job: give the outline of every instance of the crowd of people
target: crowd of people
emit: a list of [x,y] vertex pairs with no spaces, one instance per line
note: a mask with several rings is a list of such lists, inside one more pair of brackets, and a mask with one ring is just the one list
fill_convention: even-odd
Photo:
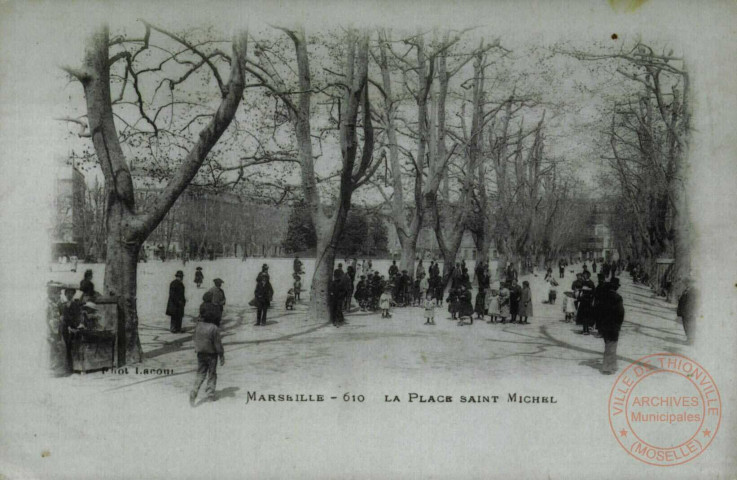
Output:
[[[620,262],[598,261],[594,259],[591,265],[592,271],[597,274],[597,285],[591,280],[592,272],[588,270],[587,262],[583,263],[581,271],[576,273],[569,291],[564,292],[565,300],[562,305],[565,322],[574,322],[581,327],[581,335],[592,335],[598,338],[603,338],[605,345],[602,373],[607,374],[612,374],[617,371],[616,352],[620,331],[624,318],[624,309],[622,297],[616,292],[620,286],[620,280],[615,273],[622,270]],[[557,283],[549,269],[545,279],[551,284],[551,291]],[[555,303],[555,295],[549,295],[549,302]]]
[[[385,275],[374,269],[371,260],[354,260],[338,263],[329,286],[330,319],[336,327],[346,323],[344,315],[354,304],[362,312],[381,312],[381,318],[391,318],[393,308],[419,307],[425,325],[435,325],[436,311],[447,304],[450,320],[456,320],[459,326],[472,325],[477,320],[495,323],[528,325],[533,315],[533,294],[528,280],[519,283],[519,273],[512,262],[500,271],[501,280],[492,284],[489,263],[477,262],[472,277],[463,260],[441,274],[439,262],[432,260],[427,268],[419,261],[414,272],[402,271],[394,260]],[[617,292],[620,286],[619,272],[629,272],[634,282],[643,280],[643,269],[634,262],[594,259],[582,263],[580,271],[576,272],[569,290],[564,291],[562,308],[564,322],[572,322],[581,327],[580,334],[604,339],[605,346],[602,373],[611,374],[617,370],[616,354],[620,331],[624,318],[623,299]],[[49,327],[52,334],[52,354],[56,359],[56,365],[67,373],[72,373],[72,346],[74,335],[85,328],[93,329],[96,310],[95,300],[101,295],[96,291],[91,270],[87,270],[78,287],[49,288]],[[214,396],[217,365],[225,363],[219,331],[226,299],[222,278],[214,278],[212,287],[204,293],[194,334],[194,343],[198,358],[198,374],[189,400],[194,403],[203,380],[208,379],[207,398]],[[184,333],[182,322],[186,303],[183,271],[179,270],[170,284],[166,309],[172,333]],[[267,312],[272,305],[274,293],[269,274],[269,266],[264,264],[256,279],[253,298],[249,304],[257,308],[255,326],[267,326]],[[677,315],[682,321],[687,338],[692,342],[697,290],[690,284],[679,300]],[[543,303],[556,305],[558,289],[573,261],[562,257],[558,262],[558,275],[554,274],[552,266],[546,267],[544,281],[548,286],[548,294]],[[293,263],[293,283],[287,294],[286,309],[291,310],[301,301],[303,264],[297,255]],[[202,267],[197,267],[193,277],[198,290],[205,283]],[[474,299],[472,279],[476,286]]]

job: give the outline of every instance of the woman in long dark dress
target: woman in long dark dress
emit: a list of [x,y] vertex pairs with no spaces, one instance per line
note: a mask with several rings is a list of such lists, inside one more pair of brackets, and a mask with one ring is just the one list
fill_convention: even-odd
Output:
[[519,324],[528,324],[528,318],[533,315],[533,309],[530,285],[528,281],[523,281],[523,286],[519,306],[519,318],[520,316]]
[[474,307],[474,311],[477,315],[477,319],[482,319],[486,312],[486,301],[487,289],[483,287],[479,287],[479,291],[476,296]]
[[471,301],[471,292],[464,285],[460,285],[458,293],[458,301],[457,312],[459,320],[458,326],[464,325],[464,318],[469,318],[471,324],[473,324],[473,314],[474,310]]

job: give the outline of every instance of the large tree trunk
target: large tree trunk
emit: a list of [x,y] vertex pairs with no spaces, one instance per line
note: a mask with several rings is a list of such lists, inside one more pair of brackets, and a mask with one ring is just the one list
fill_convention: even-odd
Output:
[[335,248],[318,240],[315,269],[312,277],[310,307],[311,318],[316,320],[330,321],[329,296],[329,288],[333,273],[333,267],[336,255]]
[[416,246],[418,235],[416,234],[411,238],[405,238],[404,242],[401,243],[401,253],[399,269],[400,271],[406,270],[411,277],[414,279],[415,269]]
[[110,230],[107,241],[107,255],[103,291],[105,295],[116,295],[119,299],[119,304],[122,310],[125,329],[125,364],[142,362],[143,353],[138,333],[137,298],[137,275],[138,257],[141,246],[140,242],[130,242],[125,240],[127,236],[124,232],[126,213],[120,210],[111,212]]
[[332,278],[336,255],[337,240],[341,235],[344,229],[350,204],[349,200],[346,205],[342,206],[333,218],[321,218],[315,226],[318,233],[315,268],[312,279],[310,311],[313,319],[330,320],[329,289]]
[[[298,158],[300,163],[302,189],[316,230],[317,242],[317,256],[312,285],[311,311],[315,318],[329,318],[329,288],[338,240],[344,228],[354,190],[368,180],[382,162],[373,162],[373,127],[371,122],[368,89],[368,37],[365,32],[359,36],[349,31],[347,44],[344,83],[348,85],[341,103],[339,126],[342,166],[336,212],[331,216],[327,215],[319,194],[314,165],[315,158],[312,153],[311,108],[312,95],[311,76],[307,45],[304,31],[300,28],[295,31],[283,29],[294,43],[300,91],[295,104],[286,92],[279,96],[288,107],[298,146]],[[360,162],[356,164],[358,149],[357,133],[359,108],[363,110],[363,128],[364,136]],[[283,85],[276,85],[283,92],[287,91]]]

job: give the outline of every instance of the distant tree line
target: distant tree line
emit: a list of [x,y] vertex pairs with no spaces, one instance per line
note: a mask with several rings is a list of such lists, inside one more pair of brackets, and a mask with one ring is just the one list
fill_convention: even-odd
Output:
[[[379,215],[361,208],[352,208],[348,215],[345,227],[336,246],[339,255],[373,256],[386,254],[388,247],[388,228]],[[289,216],[286,234],[282,245],[287,252],[295,252],[312,251],[317,247],[317,238],[312,218],[307,214],[305,205],[298,204],[293,207]]]

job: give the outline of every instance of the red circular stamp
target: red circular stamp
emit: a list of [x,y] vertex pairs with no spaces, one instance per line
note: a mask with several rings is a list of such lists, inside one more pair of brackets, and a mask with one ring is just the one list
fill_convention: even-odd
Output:
[[682,464],[692,460],[702,453],[712,442],[720,425],[722,408],[720,394],[712,378],[701,365],[683,355],[667,353],[661,353],[646,356],[631,364],[618,376],[609,396],[609,420],[612,431],[620,444],[632,457],[649,464],[659,466],[672,466]]

